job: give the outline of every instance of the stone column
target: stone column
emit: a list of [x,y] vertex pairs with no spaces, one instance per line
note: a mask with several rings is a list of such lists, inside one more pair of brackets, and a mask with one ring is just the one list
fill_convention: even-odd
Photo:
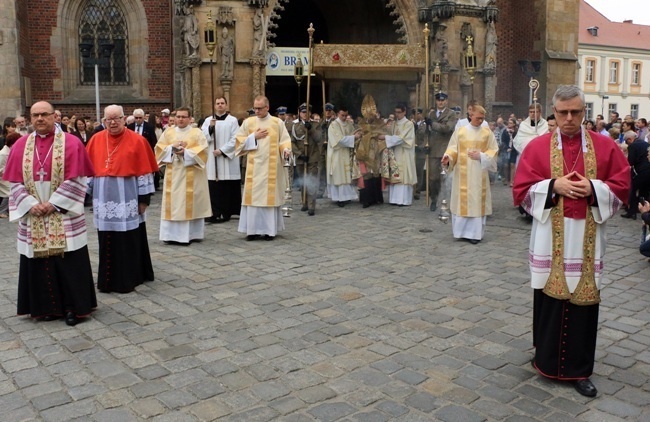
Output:
[[7,117],[14,117],[18,114],[22,114],[25,107],[22,96],[21,87],[22,87],[20,71],[20,66],[21,58],[18,53],[17,20],[15,7],[17,2],[13,0],[0,0],[0,36],[2,40],[2,50],[5,55],[6,59],[0,63],[0,71],[3,76],[0,80],[0,116]]
[[193,116],[196,122],[201,118],[201,85],[200,70],[200,66],[196,66],[191,68],[192,78],[192,96],[191,105]]
[[266,64],[264,58],[255,57],[250,59],[250,63],[253,69],[253,76],[252,87],[253,97],[260,95],[264,95],[264,75],[263,71]]
[[576,84],[578,42],[577,35],[579,30],[578,19],[580,2],[569,2],[562,0],[535,0],[533,10],[537,11],[537,29],[540,34],[540,40],[535,43],[535,50],[541,51],[542,61],[542,68],[539,75],[540,88],[538,92],[539,102],[545,106],[549,105],[553,95],[559,85],[564,84]]

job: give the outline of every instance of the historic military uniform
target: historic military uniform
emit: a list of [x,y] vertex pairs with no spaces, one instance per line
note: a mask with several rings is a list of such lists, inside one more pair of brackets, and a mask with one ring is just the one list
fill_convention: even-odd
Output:
[[[428,122],[430,130],[429,151],[429,161],[427,164],[427,170],[429,182],[429,196],[431,199],[431,211],[435,211],[437,206],[437,201],[441,186],[441,161],[455,128],[458,119],[456,113],[447,106],[442,110],[436,110],[429,113],[429,118]],[[445,100],[449,97],[444,92],[440,92],[435,95],[435,99],[441,99]]]
[[425,147],[427,143],[427,138],[428,132],[426,123],[422,116],[422,109],[418,109],[415,123],[414,121],[416,141],[415,149],[416,159],[416,167],[417,181],[414,191],[414,199],[419,199],[421,190],[425,190],[424,170],[426,159],[426,154]]
[[318,169],[319,179],[318,198],[322,198],[327,186],[326,164],[327,156],[328,134],[329,126],[337,117],[335,110],[335,106],[331,103],[325,103],[325,115],[320,125],[322,132],[322,143],[323,145],[321,158],[319,162]]
[[[299,176],[301,186],[306,186],[307,194],[307,200],[302,207],[301,211],[307,211],[310,216],[315,215],[315,207],[319,184],[319,177],[318,173],[319,165],[323,151],[323,142],[321,126],[319,122],[309,121],[305,121],[300,118],[295,120],[288,125],[288,130],[291,137],[292,145],[292,151],[296,158],[296,169]],[[299,109],[301,113],[307,112],[307,108],[306,104],[302,104]],[[304,169],[305,161],[307,164],[307,179],[304,181]],[[305,147],[305,139],[307,139],[308,145]]]

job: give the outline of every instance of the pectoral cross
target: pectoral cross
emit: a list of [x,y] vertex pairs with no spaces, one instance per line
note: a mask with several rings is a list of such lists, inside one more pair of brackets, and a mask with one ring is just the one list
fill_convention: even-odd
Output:
[[46,176],[47,174],[47,172],[45,172],[43,167],[41,167],[37,174],[39,175],[39,181],[42,182],[43,182],[45,174]]

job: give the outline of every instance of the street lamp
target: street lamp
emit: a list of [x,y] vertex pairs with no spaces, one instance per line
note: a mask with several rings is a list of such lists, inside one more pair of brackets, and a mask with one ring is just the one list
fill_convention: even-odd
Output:
[[300,104],[300,88],[302,80],[304,76],[304,67],[302,62],[301,55],[302,54],[298,53],[296,62],[294,65],[294,78],[298,86],[298,104]]
[[115,46],[108,41],[99,41],[98,51],[93,55],[95,45],[93,41],[87,39],[79,43],[80,53],[84,62],[89,63],[94,65],[95,85],[96,113],[97,121],[101,121],[99,89],[99,65],[110,65],[110,57]]
[[465,40],[467,43],[467,48],[466,52],[464,56],[464,66],[470,78],[471,84],[471,95],[473,101],[473,84],[475,76],[477,65],[477,59],[476,55],[473,50],[472,41],[473,43],[473,37],[470,35],[468,35]]
[[216,24],[212,21],[211,10],[208,10],[208,19],[205,25],[204,32],[204,42],[209,54],[210,64],[210,73],[211,89],[212,101],[211,105],[213,116],[214,118],[214,101],[215,103],[214,95],[213,56],[217,45],[216,36]]
[[434,91],[439,91],[441,87],[441,78],[442,74],[439,61],[438,63],[437,61],[436,64],[432,73],[432,82],[434,89]]

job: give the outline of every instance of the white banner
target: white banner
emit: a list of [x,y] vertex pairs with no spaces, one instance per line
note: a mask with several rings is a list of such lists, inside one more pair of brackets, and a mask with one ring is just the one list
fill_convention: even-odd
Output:
[[294,76],[294,65],[296,64],[299,54],[303,65],[303,74],[306,78],[309,70],[308,55],[309,49],[307,48],[289,47],[277,47],[268,49],[267,54],[266,76]]

